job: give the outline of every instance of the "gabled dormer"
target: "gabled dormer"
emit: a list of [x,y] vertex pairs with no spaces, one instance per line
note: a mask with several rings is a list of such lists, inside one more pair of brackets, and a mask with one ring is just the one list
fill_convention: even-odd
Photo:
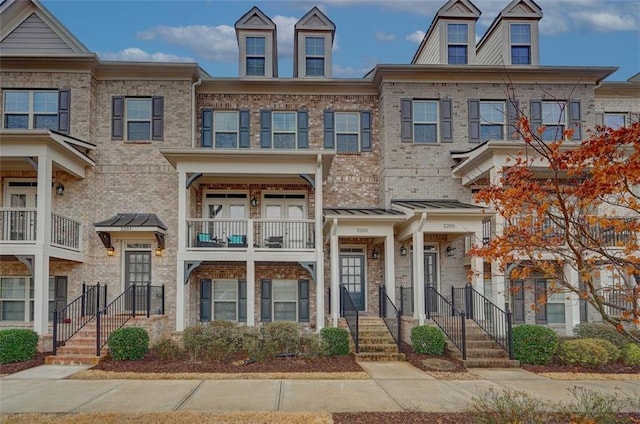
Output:
[[5,0],[0,6],[0,53],[7,54],[69,55],[91,54],[87,48],[75,37],[37,0]]
[[485,65],[538,65],[540,56],[539,49],[539,22],[543,15],[542,10],[533,0],[513,0],[499,13],[477,45],[477,63]]
[[239,77],[278,77],[277,50],[277,32],[275,23],[258,8],[254,6],[252,9],[243,16],[235,23],[235,27],[239,49]]
[[470,0],[450,0],[438,10],[413,59],[411,64],[448,64],[455,65],[474,64],[476,55],[475,50],[475,24],[481,14],[480,10]]
[[332,75],[332,50],[335,34],[335,24],[330,20],[315,6],[295,24],[294,31],[294,63],[293,76],[298,77],[321,78],[330,78]]

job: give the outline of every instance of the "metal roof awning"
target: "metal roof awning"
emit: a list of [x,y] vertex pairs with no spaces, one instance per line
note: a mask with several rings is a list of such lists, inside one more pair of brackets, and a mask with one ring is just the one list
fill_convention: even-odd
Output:
[[396,220],[405,218],[405,213],[401,211],[381,208],[359,208],[353,207],[351,208],[324,208],[323,211],[325,218],[332,219],[330,218],[347,219],[351,218],[354,219],[389,219]]
[[116,232],[139,233],[149,232],[153,234],[157,242],[160,249],[165,249],[165,235],[167,227],[159,218],[156,214],[148,213],[140,213],[124,214],[118,214],[106,220],[94,224],[95,229],[105,248],[109,249],[113,247],[111,239],[111,235]]
[[391,202],[392,206],[415,211],[428,211],[432,212],[436,211],[467,210],[484,210],[484,208],[474,205],[463,203],[457,200],[452,200],[444,199],[442,200],[392,200]]

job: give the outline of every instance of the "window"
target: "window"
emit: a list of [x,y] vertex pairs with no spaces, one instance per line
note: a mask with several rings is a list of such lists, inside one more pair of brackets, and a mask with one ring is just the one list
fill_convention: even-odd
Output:
[[604,113],[604,125],[614,130],[626,126],[626,114],[622,113]]
[[566,126],[565,107],[565,103],[553,101],[554,102],[542,102],[541,107],[541,112],[542,123],[545,127],[545,129],[541,136],[542,139],[546,141],[553,141],[562,138]]
[[214,280],[213,289],[213,320],[222,320],[237,321],[238,289],[238,280]]
[[511,24],[510,28],[511,48],[511,65],[526,64],[531,64],[531,24]]
[[162,140],[163,136],[163,108],[164,106],[163,97],[112,97],[112,140],[141,141]]
[[5,321],[27,321],[28,303],[30,306],[30,300],[33,299],[33,292],[29,287],[29,277],[0,277],[0,320]]
[[296,134],[297,122],[296,120],[297,112],[272,112],[272,125],[273,147],[279,149],[296,149]]
[[297,321],[297,305],[298,295],[297,290],[298,282],[295,280],[273,280],[273,317],[274,321]]
[[413,101],[413,122],[414,142],[419,144],[428,143],[437,143],[438,139],[438,101]]
[[324,76],[325,60],[325,39],[322,37],[305,37],[305,54],[306,76]]
[[11,129],[47,129],[58,130],[58,99],[59,95],[58,91],[49,90],[45,91],[27,91],[29,90],[18,91],[8,90],[4,92],[4,128]]
[[565,324],[565,294],[561,292],[562,293],[549,293],[547,299],[547,322],[550,324]]
[[480,135],[482,141],[491,140],[504,140],[505,114],[505,102],[499,101],[480,101]]
[[130,98],[126,100],[126,114],[127,122],[126,126],[127,140],[135,141],[142,140],[151,140],[151,99],[135,98]]
[[215,111],[214,116],[215,148],[238,148],[238,133],[239,129],[238,112],[230,111],[221,112]]
[[448,24],[447,27],[448,53],[448,64],[467,64],[468,59],[467,56],[468,32],[468,28],[467,24]]
[[246,75],[251,76],[265,76],[265,37],[246,37]]
[[336,113],[335,116],[336,138],[336,148],[338,152],[359,152],[359,138],[360,130],[359,113]]

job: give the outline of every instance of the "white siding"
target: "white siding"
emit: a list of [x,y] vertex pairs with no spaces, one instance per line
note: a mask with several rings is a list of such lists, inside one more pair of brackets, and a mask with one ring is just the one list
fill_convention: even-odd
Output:
[[0,43],[0,51],[4,53],[13,53],[17,52],[26,53],[74,53],[73,49],[66,44],[54,31],[43,22],[39,16],[33,13],[26,19]]

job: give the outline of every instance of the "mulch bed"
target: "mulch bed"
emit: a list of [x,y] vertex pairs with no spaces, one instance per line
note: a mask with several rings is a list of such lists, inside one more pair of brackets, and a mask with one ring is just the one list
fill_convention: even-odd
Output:
[[38,352],[34,358],[34,359],[28,361],[20,362],[5,364],[0,364],[0,374],[4,375],[7,374],[11,374],[44,364],[44,358],[52,354],[51,352],[43,353]]
[[407,362],[408,362],[415,367],[424,371],[435,371],[431,369],[424,364],[424,360],[430,358],[434,358],[449,361],[456,367],[450,370],[442,371],[440,372],[467,372],[467,370],[464,366],[462,361],[456,359],[445,355],[441,356],[437,356],[418,354],[413,351],[411,346],[406,343],[402,343],[400,348],[401,352],[405,354]]
[[428,412],[358,412],[350,413],[332,413],[334,424],[423,424],[427,423],[440,424],[471,424],[475,422],[473,415],[465,413],[450,413]]
[[537,373],[587,373],[610,374],[640,374],[640,366],[628,366],[620,362],[599,366],[589,367],[577,365],[565,365],[553,360],[549,364],[543,365],[537,365],[521,364],[522,368]]

